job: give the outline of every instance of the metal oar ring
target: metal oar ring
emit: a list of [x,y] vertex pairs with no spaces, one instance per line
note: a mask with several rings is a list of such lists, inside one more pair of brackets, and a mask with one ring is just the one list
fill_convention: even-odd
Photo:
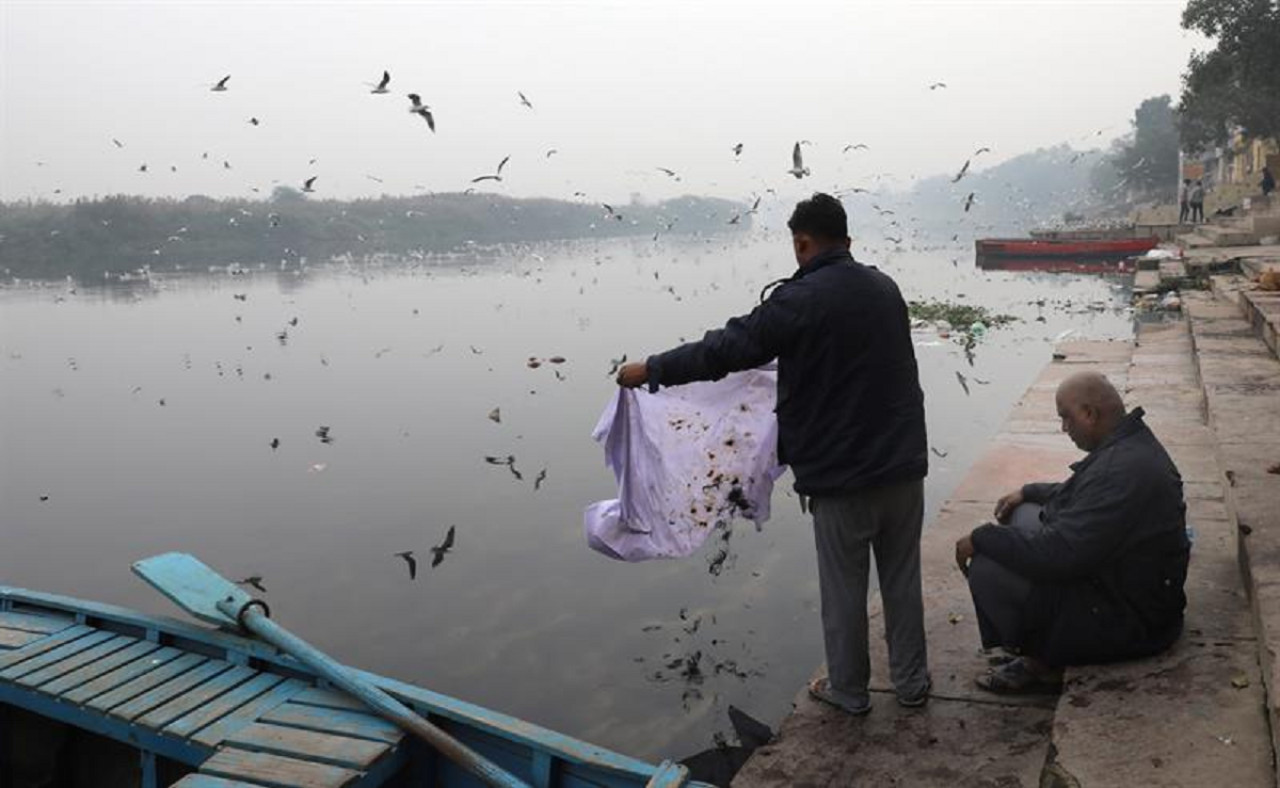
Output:
[[271,616],[269,605],[264,600],[256,599],[251,599],[240,608],[236,615],[236,620],[239,626],[246,631],[250,631],[244,620],[246,614],[251,608],[256,607],[260,609],[261,614],[265,617],[270,618]]

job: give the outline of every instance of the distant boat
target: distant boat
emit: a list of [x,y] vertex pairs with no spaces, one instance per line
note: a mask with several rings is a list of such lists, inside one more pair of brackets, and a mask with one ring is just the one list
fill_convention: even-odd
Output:
[[1050,258],[1085,259],[1090,258],[1109,258],[1118,260],[1130,256],[1142,254],[1158,245],[1161,240],[1156,237],[1093,240],[1017,239],[980,239],[975,242],[977,255],[981,258],[1001,257],[1027,259]]
[[[419,742],[283,650],[225,627],[213,628],[97,603],[0,586],[0,712],[0,735],[28,724],[27,747],[43,735],[52,743],[76,741],[58,733],[64,726],[112,739],[131,751],[97,747],[70,751],[53,758],[103,758],[76,763],[109,773],[122,756],[141,767],[141,788],[226,788],[230,786],[289,788],[376,788],[380,786],[479,786],[485,784],[434,748]],[[343,676],[386,693],[469,749],[471,757],[499,765],[513,777],[502,785],[542,788],[593,786],[608,788],[712,788],[691,780],[687,769],[674,763],[650,764],[430,690],[340,665]],[[562,703],[592,689],[566,687]],[[265,603],[253,600],[242,609],[241,621],[253,605],[266,612]],[[33,716],[45,718],[41,725],[23,721]]]

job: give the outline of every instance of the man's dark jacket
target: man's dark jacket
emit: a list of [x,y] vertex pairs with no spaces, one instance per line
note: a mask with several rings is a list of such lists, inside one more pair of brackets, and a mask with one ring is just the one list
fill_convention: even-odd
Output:
[[1181,477],[1166,451],[1144,422],[1142,408],[1133,410],[1101,445],[1072,467],[1074,474],[1064,483],[1024,485],[1024,500],[1043,504],[1042,528],[1034,532],[991,524],[982,525],[971,534],[975,551],[1029,579],[1035,587],[1027,611],[1024,650],[1054,665],[1098,663],[1150,655],[1167,649],[1181,633],[1185,603],[1184,586],[1190,554]]
[[906,306],[893,279],[874,268],[857,263],[846,250],[816,256],[748,315],[730,320],[724,328],[708,332],[703,339],[651,357],[647,361],[651,389],[699,380],[717,380],[731,372],[755,368],[777,358],[778,364],[779,461],[792,467],[797,492],[811,496],[828,496],[922,478],[927,474],[927,446],[923,402]]

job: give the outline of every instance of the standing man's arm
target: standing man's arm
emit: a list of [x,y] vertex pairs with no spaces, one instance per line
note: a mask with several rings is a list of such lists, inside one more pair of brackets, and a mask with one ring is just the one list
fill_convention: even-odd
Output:
[[723,328],[707,332],[702,340],[686,344],[650,357],[645,361],[628,364],[622,367],[617,376],[618,385],[631,388],[647,384],[652,392],[660,386],[672,386],[700,380],[717,380],[732,372],[755,368],[779,356],[793,346],[803,327],[804,314],[798,303],[795,289],[782,285],[767,300],[747,315],[731,319]]

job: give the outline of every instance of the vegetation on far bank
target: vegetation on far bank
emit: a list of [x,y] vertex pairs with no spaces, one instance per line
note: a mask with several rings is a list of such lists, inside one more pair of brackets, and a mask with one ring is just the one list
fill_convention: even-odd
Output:
[[[379,254],[408,257],[462,250],[470,246],[601,237],[738,230],[750,225],[744,206],[727,200],[687,196],[658,203],[618,205],[611,214],[601,204],[547,199],[518,199],[492,195],[455,193],[351,200],[313,200],[292,189],[279,188],[270,200],[222,199],[194,196],[183,199],[155,199],[123,195],[65,203],[23,202],[0,205],[0,273],[23,278],[97,277],[108,271],[126,271],[148,266],[155,270],[223,265],[308,261],[321,262],[346,254],[361,256]],[[729,225],[730,217],[742,213],[739,224]]]

